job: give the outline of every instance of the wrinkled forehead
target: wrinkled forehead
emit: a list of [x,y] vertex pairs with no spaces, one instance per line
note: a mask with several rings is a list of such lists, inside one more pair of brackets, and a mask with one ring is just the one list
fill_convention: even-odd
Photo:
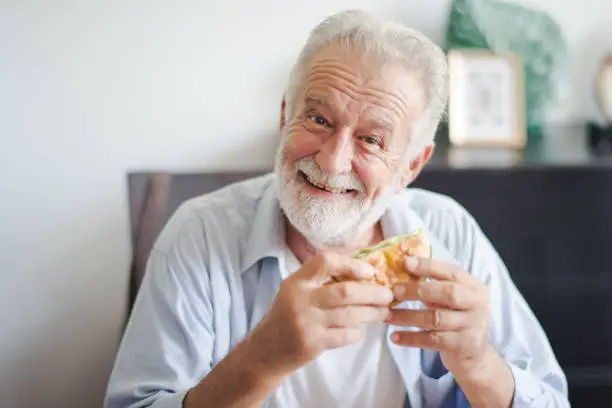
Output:
[[416,72],[409,70],[398,62],[390,60],[383,60],[370,54],[340,50],[336,47],[329,47],[312,58],[304,75],[301,91],[296,100],[303,104],[316,102],[322,104],[335,111],[356,114],[362,114],[367,112],[368,116],[384,116],[397,121],[411,120],[422,113],[425,103],[424,85],[421,76]]

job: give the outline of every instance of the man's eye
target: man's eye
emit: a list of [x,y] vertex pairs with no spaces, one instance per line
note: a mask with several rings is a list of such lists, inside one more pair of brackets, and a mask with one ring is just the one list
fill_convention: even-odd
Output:
[[375,145],[380,146],[380,142],[376,137],[370,136],[365,136],[361,138],[364,142],[371,145]]
[[318,125],[325,126],[329,125],[329,122],[323,117],[319,115],[312,115],[309,117],[311,121],[312,121]]

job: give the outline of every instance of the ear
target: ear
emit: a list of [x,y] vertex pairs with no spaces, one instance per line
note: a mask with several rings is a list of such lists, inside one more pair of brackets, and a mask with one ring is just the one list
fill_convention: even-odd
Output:
[[280,131],[281,135],[283,134],[286,123],[285,115],[286,111],[286,104],[285,97],[283,96],[281,104],[280,121]]
[[434,143],[426,147],[421,154],[420,154],[414,159],[405,167],[400,180],[400,184],[398,187],[398,192],[402,189],[406,187],[413,182],[420,173],[425,165],[430,159],[434,149]]

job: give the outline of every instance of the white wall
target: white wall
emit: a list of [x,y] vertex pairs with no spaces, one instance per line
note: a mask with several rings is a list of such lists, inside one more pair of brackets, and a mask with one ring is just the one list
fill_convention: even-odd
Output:
[[[375,9],[404,20],[440,41],[450,0],[342,1],[313,0],[301,2],[278,0],[257,1],[145,0],[138,1],[0,0],[0,407],[89,407],[100,406],[124,317],[130,251],[125,176],[129,169],[232,169],[270,166],[273,155],[279,103],[288,68],[310,28],[326,15],[344,8]],[[606,47],[612,48],[612,3],[599,0],[522,0],[553,12],[566,30],[573,58],[572,97],[557,113],[563,121],[575,121],[596,114],[591,85],[596,64]]]

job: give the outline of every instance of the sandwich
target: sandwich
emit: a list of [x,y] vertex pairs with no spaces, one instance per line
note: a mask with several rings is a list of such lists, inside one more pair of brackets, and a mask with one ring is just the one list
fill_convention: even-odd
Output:
[[[414,256],[424,258],[431,258],[431,247],[428,238],[423,230],[419,229],[415,233],[397,236],[385,240],[372,247],[362,249],[352,256],[355,258],[365,260],[375,268],[375,275],[372,279],[371,282],[393,289],[394,286],[399,283],[406,284],[404,283],[418,282],[419,278],[409,273],[406,269],[404,260],[408,256]],[[351,280],[351,278],[340,277],[333,279],[338,282]],[[401,302],[394,300],[390,306],[393,307]]]

